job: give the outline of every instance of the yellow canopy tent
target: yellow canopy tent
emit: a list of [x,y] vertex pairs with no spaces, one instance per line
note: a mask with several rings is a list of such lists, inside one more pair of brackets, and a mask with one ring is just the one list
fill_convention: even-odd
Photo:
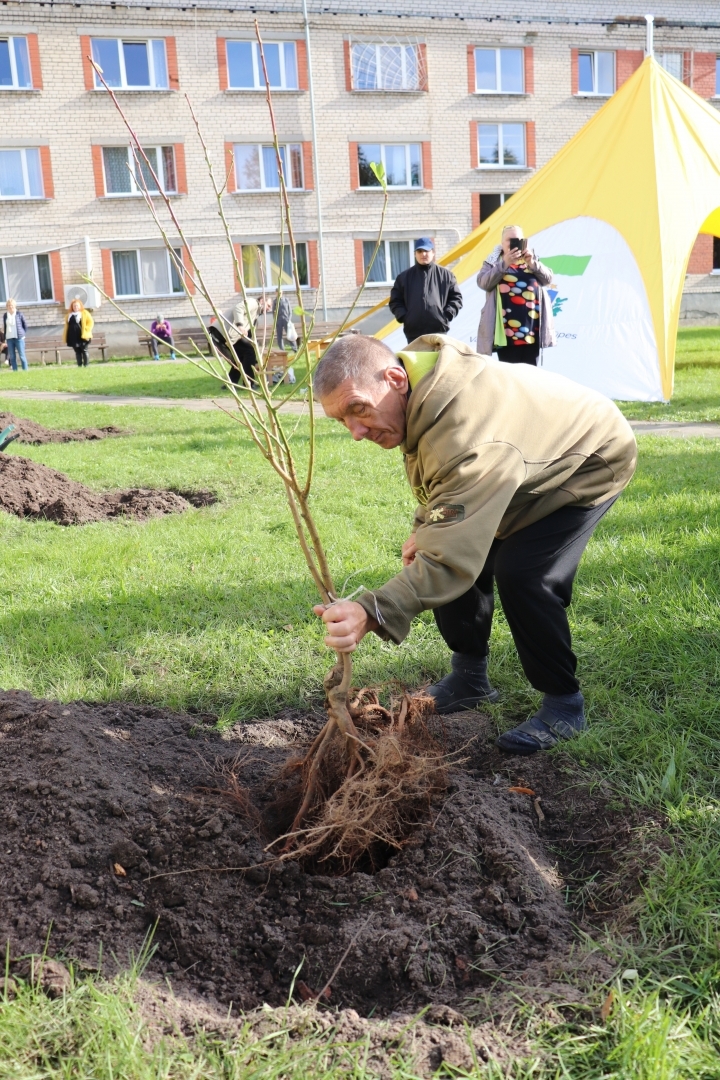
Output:
[[[720,114],[648,56],[639,69],[584,126],[517,194],[439,261],[447,264],[460,259],[455,272],[464,295],[464,306],[448,333],[473,345],[485,296],[475,283],[476,273],[499,240],[502,225],[520,223],[540,259],[552,268],[555,279],[551,288],[558,345],[544,351],[543,365],[618,399],[652,400],[667,399],[672,395],[676,334],[683,284],[690,252],[699,231],[720,236]],[[406,345],[401,328],[393,321],[376,334],[397,351]]]

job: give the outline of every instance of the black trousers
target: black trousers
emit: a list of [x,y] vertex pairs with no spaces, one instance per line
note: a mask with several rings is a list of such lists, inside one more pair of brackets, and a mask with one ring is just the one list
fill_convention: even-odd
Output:
[[480,657],[487,656],[494,606],[494,581],[525,673],[532,686],[540,692],[559,695],[577,693],[579,685],[575,676],[577,661],[572,649],[566,610],[571,601],[573,582],[581,556],[595,527],[618,496],[614,497],[595,507],[566,506],[504,539],[494,541],[482,571],[473,587],[462,596],[434,611],[436,623],[445,642],[453,652]]
[[494,347],[499,360],[509,363],[523,363],[536,366],[540,351],[540,345],[536,342],[535,344],[518,346],[514,345],[507,345],[503,347]]
[[80,366],[88,366],[88,342],[84,341],[79,341],[81,342],[72,345],[76,357],[77,365]]

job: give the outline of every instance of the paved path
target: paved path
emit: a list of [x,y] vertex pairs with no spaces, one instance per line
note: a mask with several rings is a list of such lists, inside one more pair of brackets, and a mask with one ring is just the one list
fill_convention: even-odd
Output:
[[[178,407],[193,411],[213,411],[217,409],[216,400],[223,405],[233,407],[230,397],[214,399],[197,399],[121,396],[54,391],[6,390],[0,389],[0,399],[51,401],[65,401],[112,405],[164,407]],[[701,422],[693,423],[678,421],[657,422],[653,421],[631,421],[631,425],[637,434],[650,434],[683,438],[697,437],[720,438],[720,423]],[[295,414],[306,412],[306,406],[300,401],[288,402],[284,411]],[[320,417],[325,415],[319,405],[315,405],[315,414]]]

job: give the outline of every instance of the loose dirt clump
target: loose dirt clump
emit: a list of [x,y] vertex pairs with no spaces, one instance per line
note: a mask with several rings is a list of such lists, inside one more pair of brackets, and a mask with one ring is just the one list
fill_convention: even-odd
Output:
[[14,434],[18,436],[17,441],[24,444],[41,445],[51,443],[64,443],[78,441],[91,441],[103,439],[109,437],[116,437],[130,434],[129,432],[113,425],[98,428],[90,427],[73,430],[65,430],[49,429],[38,423],[29,419],[17,417],[13,414],[8,412],[0,412],[0,431],[12,424],[15,428]]
[[172,491],[145,489],[132,489],[121,491],[96,492],[62,473],[38,462],[11,454],[0,454],[0,509],[22,518],[47,520],[63,526],[79,525],[125,517],[140,521],[167,514],[184,512],[192,505],[205,506],[216,500],[211,492],[192,493],[200,500],[195,503],[187,492],[182,496]]
[[380,1017],[431,1005],[471,1012],[512,986],[525,997],[583,999],[567,980],[573,970],[586,988],[612,974],[608,961],[577,946],[575,923],[588,928],[587,911],[603,923],[622,915],[656,853],[660,826],[633,818],[626,806],[612,803],[597,782],[590,788],[563,757],[504,758],[494,749],[492,723],[475,712],[437,722],[436,737],[465,762],[449,768],[449,787],[431,806],[400,852],[389,849],[375,865],[338,877],[273,857],[265,848],[284,823],[276,818],[283,794],[282,767],[290,755],[308,746],[324,724],[322,715],[286,713],[273,720],[239,724],[222,734],[195,718],[144,705],[74,703],[65,705],[13,691],[0,694],[0,942],[9,939],[12,958],[42,951],[51,922],[50,952],[94,969],[102,947],[104,972],[138,952],[151,927],[157,951],[148,970],[169,979],[174,990],[242,1008],[284,1004],[289,995]]

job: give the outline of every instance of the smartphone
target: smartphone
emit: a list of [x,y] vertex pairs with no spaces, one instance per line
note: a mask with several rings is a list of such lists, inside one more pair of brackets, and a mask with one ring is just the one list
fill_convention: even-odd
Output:
[[514,251],[524,251],[526,242],[524,238],[516,238],[514,237],[509,239],[509,248]]

